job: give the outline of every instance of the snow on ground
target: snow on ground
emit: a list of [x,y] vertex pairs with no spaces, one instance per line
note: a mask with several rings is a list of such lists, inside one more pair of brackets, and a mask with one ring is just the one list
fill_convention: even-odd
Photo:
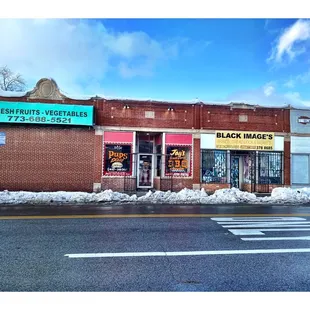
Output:
[[310,188],[276,188],[272,191],[271,195],[270,200],[277,203],[306,203],[310,202]]
[[204,189],[198,190],[192,190],[185,188],[178,192],[173,192],[169,191],[165,192],[159,191],[154,192],[150,191],[140,197],[135,194],[131,196],[123,193],[115,192],[111,190],[106,190],[99,193],[73,192],[60,191],[56,192],[27,192],[25,191],[11,192],[7,190],[0,192],[0,204],[38,204],[61,203],[103,203],[108,202],[131,203],[149,203],[160,204],[164,203],[171,204],[221,204],[250,203],[254,204],[261,203],[269,204],[282,203],[310,203],[310,188],[302,188],[298,189],[288,188],[277,188],[273,190],[270,197],[258,197],[254,194],[241,191],[235,188],[217,190],[213,195],[208,195]]

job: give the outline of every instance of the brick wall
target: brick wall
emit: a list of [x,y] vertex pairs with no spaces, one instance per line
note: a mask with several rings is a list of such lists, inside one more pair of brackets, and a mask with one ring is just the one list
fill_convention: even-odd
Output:
[[110,189],[114,191],[118,191],[122,192],[124,191],[125,179],[124,177],[117,177],[113,176],[115,177],[102,177],[102,190],[105,190]]
[[230,184],[226,183],[213,183],[211,184],[201,184],[201,188],[204,188],[207,193],[213,193],[217,190],[226,188],[230,188]]
[[193,141],[193,181],[194,184],[199,184],[200,182],[200,172],[201,166],[200,168],[201,163],[201,159],[200,158],[201,154],[200,145],[200,139],[194,138]]
[[101,183],[102,170],[103,164],[103,140],[102,135],[95,135],[94,138],[94,183]]
[[241,186],[241,190],[244,191],[251,192],[251,188],[252,188],[251,184],[246,183],[242,183]]
[[[102,178],[102,136],[96,136],[93,129],[83,129],[30,126],[7,126],[3,125],[0,130],[7,133],[7,145],[0,147],[0,189],[21,190],[81,190],[92,191],[93,183],[101,183],[103,189],[124,190],[124,178]],[[136,127],[138,131],[140,127],[157,128],[158,132],[165,130],[162,128],[183,129],[185,133],[189,129],[230,130],[289,132],[290,128],[290,118],[288,109],[260,108],[253,109],[239,108],[232,108],[228,106],[205,105],[201,104],[176,104],[164,102],[120,100],[93,99],[84,101],[68,99],[55,101],[51,100],[27,100],[27,98],[8,98],[0,97],[0,101],[14,101],[71,104],[94,105],[96,125],[107,126]],[[193,141],[193,155],[192,160],[193,166],[193,178],[173,179],[173,190],[179,190],[185,187],[192,188],[194,184],[200,184],[200,139],[196,137]],[[290,185],[290,141],[284,141],[284,185]],[[228,188],[230,184],[203,184],[200,186],[212,191],[221,188]],[[170,182],[158,179],[154,183],[155,188],[171,189]],[[145,118],[145,111],[152,111],[156,114],[154,118]],[[247,115],[248,122],[239,122],[239,115]],[[126,103],[130,109],[123,108]],[[167,111],[170,106],[175,110]]]
[[[283,187],[282,185],[276,184],[256,184],[255,189],[256,192],[259,193],[264,193],[268,192],[271,193],[273,189],[279,187]],[[242,183],[242,190],[244,191],[251,192],[252,190],[251,184]]]
[[[201,108],[201,129],[228,130],[258,131],[285,132],[290,132],[289,111],[288,109],[259,108],[253,109],[230,108],[229,106],[215,106],[203,105]],[[247,122],[239,122],[239,115],[246,115],[248,119]]]
[[1,126],[0,131],[6,133],[6,145],[0,147],[0,190],[54,191],[60,190],[75,191],[92,191],[93,187],[94,163],[94,130],[82,129],[27,126]]
[[[181,104],[177,105],[175,104],[147,102],[134,101],[124,100],[125,101],[117,100],[102,100],[97,101],[95,104],[96,118],[96,124],[103,126],[117,126],[163,128],[183,128],[192,129],[195,125],[195,120],[194,116],[195,106],[190,104]],[[145,118],[145,111],[154,111],[154,118]],[[123,109],[126,103],[130,107],[127,109]],[[172,111],[167,111],[170,106],[175,109]]]
[[160,190],[160,185],[161,181],[160,183],[161,179],[159,177],[155,177],[154,180],[154,189],[159,190]]
[[102,185],[102,190],[105,190],[110,189],[114,191],[127,192],[135,192],[137,189],[136,184],[137,186],[137,182],[136,177],[127,177],[129,176],[123,177],[110,176],[106,177],[102,177],[101,183]]
[[184,188],[192,189],[193,185],[193,179],[191,178],[168,178],[166,179],[164,178],[160,180],[160,190],[165,191],[171,190],[174,191],[179,191],[183,189]]

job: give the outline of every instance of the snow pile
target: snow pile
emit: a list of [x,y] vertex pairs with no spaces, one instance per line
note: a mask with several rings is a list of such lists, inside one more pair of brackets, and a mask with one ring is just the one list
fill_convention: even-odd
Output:
[[201,203],[201,200],[208,197],[208,196],[204,189],[198,190],[192,190],[185,188],[178,192],[173,192],[169,191],[165,192],[159,191],[152,192],[150,191],[145,195],[137,199],[138,202],[142,202],[163,203]]
[[133,202],[137,200],[137,196],[135,195],[130,196],[126,194],[117,192],[113,192],[112,190],[106,190],[102,192],[95,194],[97,193],[87,194],[90,195],[90,201],[88,202],[118,202]]
[[136,195],[130,196],[126,194],[115,192],[111,190],[106,190],[100,193],[72,192],[59,191],[57,192],[25,192],[27,191],[12,192],[6,191],[0,192],[0,204],[23,204],[27,203],[32,204],[63,203],[85,203],[108,202],[116,201],[123,202],[130,202],[136,200]]
[[310,188],[295,188],[297,189],[289,188],[274,188],[271,194],[270,201],[274,203],[306,203],[310,202]]
[[261,201],[257,198],[255,194],[250,193],[241,191],[239,189],[235,188],[230,188],[232,189],[224,189],[216,190],[214,194],[202,199],[201,203],[208,204],[218,204],[237,203],[255,203]]
[[274,189],[270,197],[257,197],[253,193],[243,192],[236,188],[218,190],[212,195],[208,195],[204,189],[198,190],[192,190],[185,188],[178,192],[166,191],[168,192],[156,191],[154,192],[150,191],[137,199],[137,195],[131,196],[123,193],[115,192],[111,190],[106,190],[99,193],[73,192],[57,191],[59,192],[28,192],[24,191],[14,192],[10,192],[6,190],[0,193],[0,204],[46,204],[55,203],[59,204],[68,203],[79,204],[84,203],[103,203],[107,202],[130,203],[149,203],[160,204],[164,203],[171,204],[225,204],[248,203],[254,204],[259,203],[266,203],[270,204],[281,203],[306,203],[310,202],[310,188],[293,189],[291,188],[278,188]]

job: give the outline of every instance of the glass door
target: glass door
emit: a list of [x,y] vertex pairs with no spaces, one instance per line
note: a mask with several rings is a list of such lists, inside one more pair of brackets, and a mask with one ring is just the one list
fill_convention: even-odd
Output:
[[138,172],[137,170],[138,182],[137,187],[140,188],[152,188],[153,186],[153,155],[151,154],[138,154]]
[[239,188],[239,157],[233,156],[231,158],[231,187]]

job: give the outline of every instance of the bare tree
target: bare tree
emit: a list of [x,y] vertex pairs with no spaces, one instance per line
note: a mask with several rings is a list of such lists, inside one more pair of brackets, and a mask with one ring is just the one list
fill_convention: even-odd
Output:
[[26,87],[26,83],[24,79],[22,78],[21,74],[12,72],[7,66],[5,66],[0,68],[0,89],[4,90],[5,91],[24,91]]

